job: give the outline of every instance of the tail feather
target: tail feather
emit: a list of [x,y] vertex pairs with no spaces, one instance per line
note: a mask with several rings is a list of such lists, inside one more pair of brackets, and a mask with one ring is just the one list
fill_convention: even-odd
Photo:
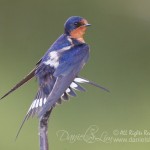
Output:
[[107,92],[110,92],[108,89],[94,82],[87,79],[81,77],[77,77],[77,79],[76,77],[74,81],[78,83],[86,83],[92,85],[101,89]]
[[62,99],[66,101],[67,100],[69,100],[69,97],[65,91],[64,93],[61,97]]
[[28,81],[34,77],[36,68],[35,68],[25,77],[17,84],[9,91],[4,95],[0,98],[0,100],[7,96],[14,91],[20,87]]
[[30,113],[27,113],[22,122],[18,130],[16,135],[15,140],[17,139],[22,128],[26,120],[28,120],[28,119],[30,115]]
[[[82,83],[86,83],[92,85],[101,89],[105,91],[109,92],[109,90],[93,82],[81,77],[76,77],[72,83],[71,83],[70,87],[68,87],[64,93],[58,100],[56,103],[59,104],[63,103],[62,102],[62,100],[66,100],[65,101],[69,99],[69,96],[76,96],[76,92],[75,94],[74,90],[82,91],[86,91],[85,90],[80,84]],[[21,125],[17,133],[16,138],[16,140],[26,120],[28,120],[32,115],[32,117],[37,114],[46,102],[47,98],[48,95],[45,94],[42,89],[39,88],[39,89],[36,96],[29,109],[21,124]],[[30,73],[32,74],[27,78],[30,79],[28,78],[32,76],[31,75],[34,75],[33,74],[35,70],[34,70]],[[26,83],[22,81],[20,85],[22,85],[22,83]]]

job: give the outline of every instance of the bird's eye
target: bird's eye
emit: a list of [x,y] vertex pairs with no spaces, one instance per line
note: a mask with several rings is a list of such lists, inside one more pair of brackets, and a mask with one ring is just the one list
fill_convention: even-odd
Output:
[[81,23],[80,22],[76,22],[73,24],[77,27],[81,26]]
[[74,25],[78,25],[78,22],[75,22]]

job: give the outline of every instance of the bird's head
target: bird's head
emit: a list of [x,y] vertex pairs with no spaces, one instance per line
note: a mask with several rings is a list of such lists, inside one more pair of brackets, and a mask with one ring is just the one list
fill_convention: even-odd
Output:
[[76,39],[82,42],[84,42],[83,35],[84,35],[88,25],[89,27],[90,25],[87,21],[87,20],[81,17],[77,16],[73,16],[71,17],[66,21],[64,26],[65,30],[65,34],[69,35],[72,38]]

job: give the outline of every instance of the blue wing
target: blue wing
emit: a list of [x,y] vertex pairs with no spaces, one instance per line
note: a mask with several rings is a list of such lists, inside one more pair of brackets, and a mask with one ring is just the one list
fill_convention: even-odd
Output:
[[73,81],[83,67],[87,61],[89,57],[89,48],[86,44],[82,44],[78,46],[75,46],[69,50],[62,53],[61,57],[60,55],[59,64],[57,68],[56,68],[53,74],[53,79],[54,77],[55,82],[52,89],[47,98],[47,100],[44,106],[43,106],[38,114],[39,118],[40,117],[43,115],[55,105],[56,103]]

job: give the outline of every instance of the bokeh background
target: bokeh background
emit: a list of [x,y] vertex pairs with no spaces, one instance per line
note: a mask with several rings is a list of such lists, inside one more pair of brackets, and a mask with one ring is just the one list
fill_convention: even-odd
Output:
[[[144,0],[82,0],[43,0],[45,1],[37,0],[0,0],[0,95],[2,95],[7,91],[31,70],[37,62],[59,35],[63,33],[63,25],[66,19],[71,16],[76,15],[85,17],[92,25],[87,32],[85,39],[91,45],[91,57],[89,62],[81,73],[81,75],[98,83],[108,88],[111,92],[109,93],[90,86],[85,85],[87,92],[83,93],[78,92],[78,97],[73,99],[69,102],[57,107],[52,114],[49,125],[49,141],[51,150],[70,150],[81,149],[92,150],[90,149],[99,150],[101,149],[106,150],[134,150],[149,149],[150,142],[119,142],[105,143],[106,140],[92,143],[87,143],[82,140],[71,143],[68,141],[61,141],[55,134],[60,130],[64,130],[68,131],[70,135],[84,134],[88,127],[95,124],[100,130],[96,133],[96,137],[101,137],[102,133],[106,132],[108,137],[123,137],[128,138],[132,137],[130,134],[114,136],[112,131],[141,131],[148,130],[150,133],[150,94],[149,90],[150,80],[150,1]],[[0,104],[0,150],[14,150],[39,149],[38,136],[38,120],[35,118],[28,121],[23,128],[19,137],[16,142],[14,141],[16,133],[22,120],[36,93],[37,89],[37,84],[35,78],[32,81],[21,88],[17,91],[6,98]],[[142,135],[137,137],[150,137]]]

